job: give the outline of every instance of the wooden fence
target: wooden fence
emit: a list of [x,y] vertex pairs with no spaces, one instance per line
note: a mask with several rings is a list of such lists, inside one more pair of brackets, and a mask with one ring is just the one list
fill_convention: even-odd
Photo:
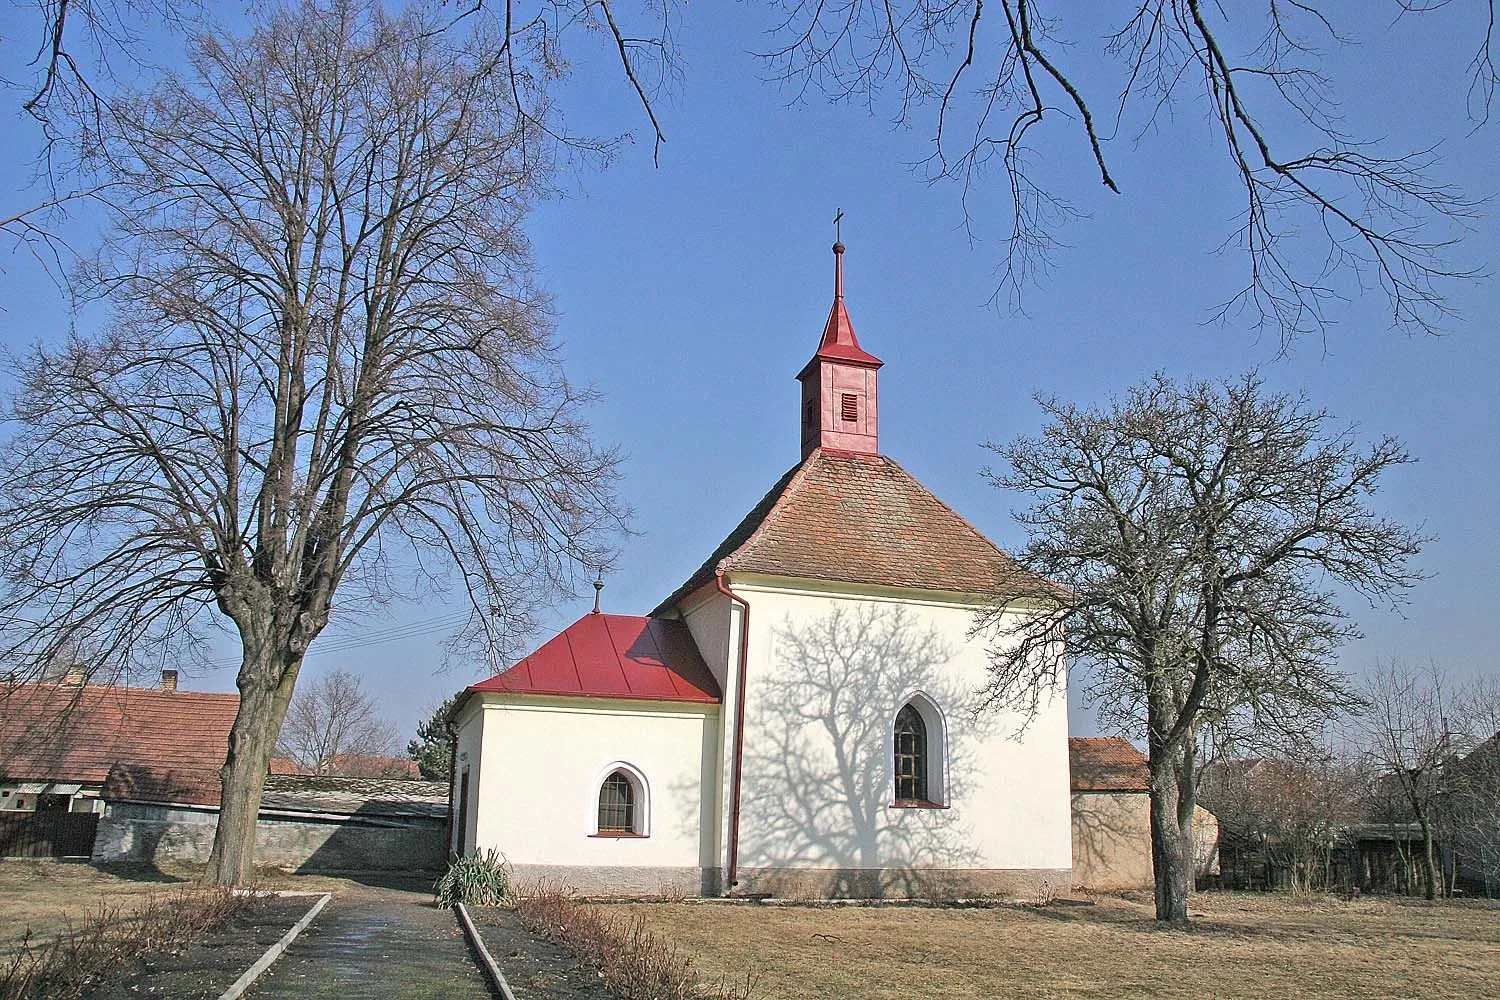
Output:
[[12,812],[0,814],[0,857],[87,857],[91,854],[100,817],[93,813],[49,812]]

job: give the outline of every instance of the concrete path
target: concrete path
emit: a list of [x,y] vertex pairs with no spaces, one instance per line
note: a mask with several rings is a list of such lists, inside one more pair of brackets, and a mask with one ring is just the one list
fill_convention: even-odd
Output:
[[492,993],[474,961],[452,911],[433,908],[430,893],[385,889],[338,893],[270,970],[245,994],[246,1000],[454,1000],[491,1000]]

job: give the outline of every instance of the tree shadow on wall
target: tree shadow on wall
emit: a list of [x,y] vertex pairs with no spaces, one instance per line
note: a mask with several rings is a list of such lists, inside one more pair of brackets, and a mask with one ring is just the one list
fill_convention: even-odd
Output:
[[893,808],[893,723],[906,699],[919,692],[936,705],[946,719],[945,733],[928,732],[930,755],[942,757],[942,799],[951,803],[964,803],[975,774],[975,751],[986,721],[976,716],[976,694],[948,677],[945,667],[955,653],[936,631],[921,628],[903,608],[874,605],[842,607],[809,624],[786,624],[774,631],[773,672],[749,681],[742,818],[743,868],[797,869],[801,886],[834,898],[947,895],[948,872],[978,867],[981,859],[960,809]]

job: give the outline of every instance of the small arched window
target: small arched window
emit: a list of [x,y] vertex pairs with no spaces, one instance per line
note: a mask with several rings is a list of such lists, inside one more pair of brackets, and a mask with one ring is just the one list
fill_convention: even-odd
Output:
[[908,703],[897,714],[894,730],[895,795],[897,802],[928,802],[929,747],[926,723],[913,704]]
[[600,834],[637,833],[637,803],[634,785],[628,776],[621,771],[615,771],[608,776],[601,785],[599,796],[597,827]]

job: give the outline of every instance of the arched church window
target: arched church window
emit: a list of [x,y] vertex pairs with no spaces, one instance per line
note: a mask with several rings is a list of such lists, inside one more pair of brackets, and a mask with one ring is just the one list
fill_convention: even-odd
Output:
[[897,715],[894,730],[895,796],[897,802],[928,802],[929,751],[927,727],[921,715],[913,704],[907,703]]
[[597,827],[599,834],[637,833],[637,799],[634,786],[629,777],[621,771],[615,771],[607,777],[600,788]]

